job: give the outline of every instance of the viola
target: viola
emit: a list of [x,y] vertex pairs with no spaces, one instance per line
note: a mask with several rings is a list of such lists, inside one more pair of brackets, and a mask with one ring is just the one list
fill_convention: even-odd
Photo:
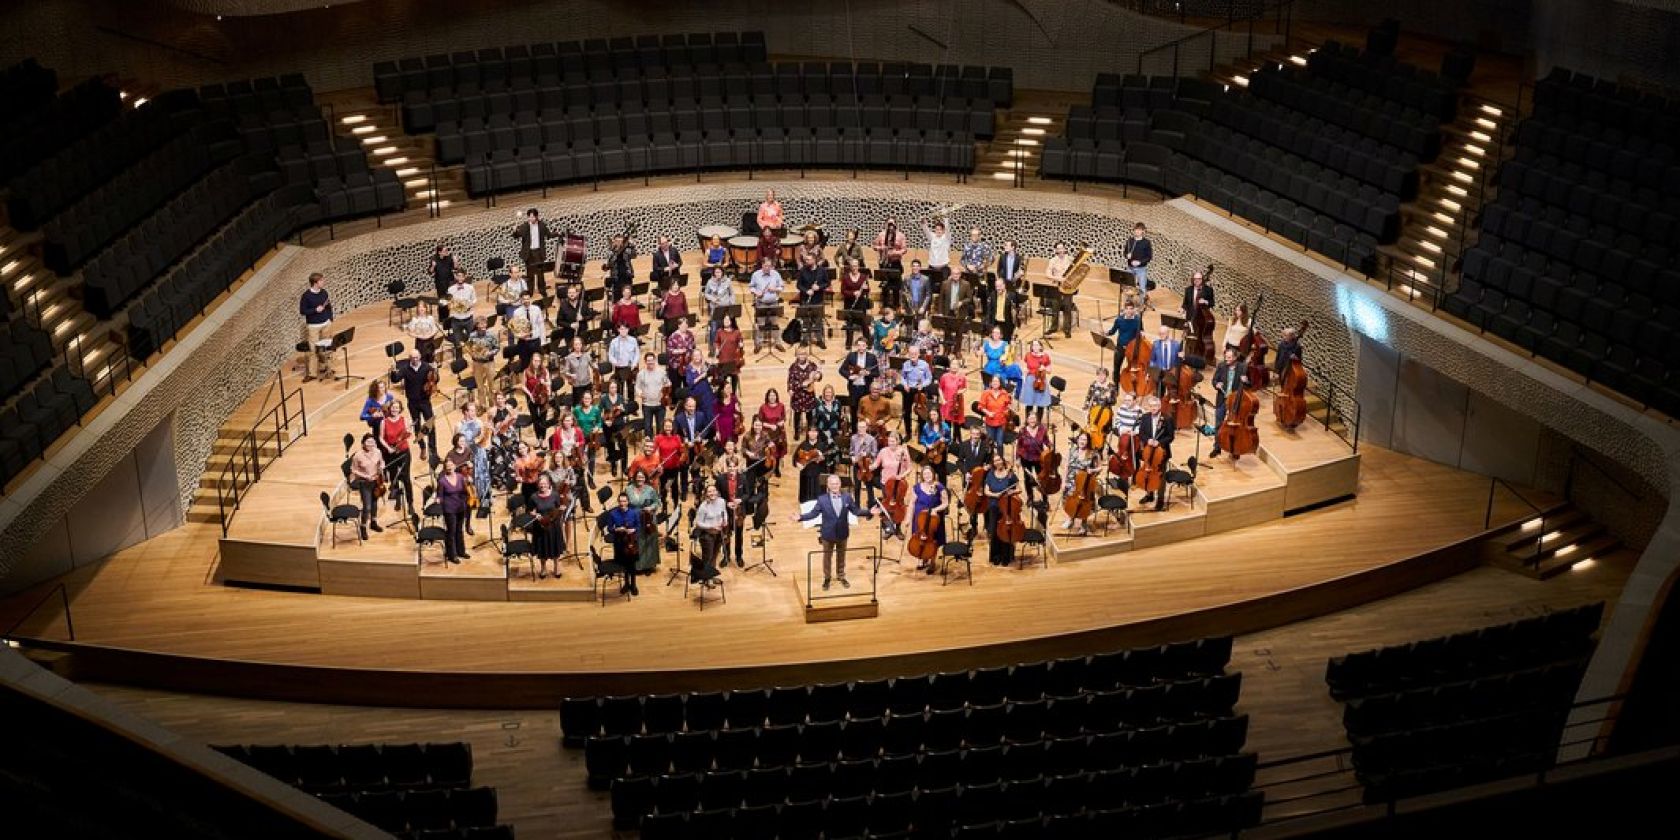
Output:
[[985,500],[983,493],[985,475],[988,470],[987,466],[977,466],[969,471],[963,503],[964,507],[972,514],[978,514]]
[[1075,475],[1064,499],[1064,511],[1068,517],[1076,521],[1086,520],[1094,511],[1096,498],[1100,488],[1096,470],[1084,470]]
[[[1291,430],[1299,426],[1306,417],[1305,395],[1307,384],[1307,373],[1298,350],[1281,375],[1277,396],[1273,403],[1274,415],[1281,426],[1286,430]],[[1309,325],[1307,321],[1302,321],[1297,334],[1297,340],[1304,334]]]
[[1054,436],[1052,435],[1041,460],[1036,479],[1040,489],[1046,497],[1059,493],[1062,487],[1063,480],[1059,472],[1063,458],[1060,452],[1056,450]]
[[892,478],[885,481],[883,488],[882,508],[890,519],[896,525],[901,525],[907,512],[906,499],[908,488],[908,482],[901,478]]
[[1012,544],[1017,543],[1024,539],[1026,527],[1022,514],[1023,504],[1020,494],[1016,492],[1011,492],[996,499],[999,516],[994,533],[1000,541]]
[[1113,411],[1112,406],[1100,404],[1090,408],[1088,412],[1088,424],[1085,431],[1089,435],[1092,448],[1100,450],[1105,442],[1113,419]]
[[944,463],[948,450],[948,442],[942,438],[927,449],[924,456],[923,463],[936,468]]
[[936,535],[943,522],[943,517],[930,509],[921,511],[915,516],[914,533],[911,537],[906,548],[911,555],[924,562],[931,562],[938,556],[941,547],[936,540]]
[[1144,446],[1137,460],[1134,485],[1148,493],[1157,493],[1161,491],[1164,483],[1165,449],[1160,446]]
[[1230,454],[1233,459],[1256,452],[1258,448],[1258,433],[1254,422],[1259,409],[1259,398],[1250,387],[1239,384],[1236,390],[1226,396],[1226,412],[1225,421],[1216,432],[1216,441],[1219,447]]
[[801,468],[824,459],[820,448],[803,448],[796,453],[794,460],[796,466]]
[[1129,342],[1125,349],[1125,367],[1119,374],[1119,387],[1126,393],[1137,395],[1148,394],[1151,390],[1148,369],[1152,346],[1150,341],[1140,333]]
[[855,463],[855,476],[859,485],[866,485],[873,481],[875,474],[875,460],[873,456],[862,456]]

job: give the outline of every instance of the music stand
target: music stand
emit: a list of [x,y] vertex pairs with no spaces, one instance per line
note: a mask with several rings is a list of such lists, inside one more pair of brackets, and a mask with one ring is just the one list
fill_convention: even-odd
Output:
[[873,346],[873,339],[871,332],[872,313],[867,310],[844,307],[839,310],[840,319],[845,325],[846,351],[850,353],[852,342],[859,333]]
[[761,495],[755,497],[758,503],[754,506],[752,528],[757,532],[755,539],[760,550],[760,560],[742,569],[742,575],[758,568],[763,568],[774,577],[779,576],[774,568],[774,558],[768,553],[768,544],[774,537],[769,520],[767,498]]
[[784,306],[779,303],[772,306],[754,306],[755,322],[754,340],[756,361],[768,360],[783,361],[783,357],[777,352],[780,345],[776,323],[784,313]]
[[1179,316],[1161,313],[1160,318],[1162,325],[1167,327],[1171,330],[1177,331],[1181,333],[1187,331],[1188,325],[1187,319]]
[[341,374],[335,378],[344,381],[344,389],[348,391],[350,380],[366,380],[365,376],[351,375],[349,368],[348,346],[353,342],[356,328],[352,326],[339,332],[332,337],[328,345],[323,349],[320,345],[316,346],[315,350],[329,356],[335,352],[341,353],[342,361]]
[[796,318],[805,326],[801,338],[801,343],[808,347],[813,343],[813,332],[815,343],[826,345],[826,306],[822,304],[801,304],[796,307]]

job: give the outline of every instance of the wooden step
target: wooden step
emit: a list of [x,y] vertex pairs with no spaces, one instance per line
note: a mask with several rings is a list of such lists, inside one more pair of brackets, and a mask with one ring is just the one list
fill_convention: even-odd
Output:
[[1551,552],[1542,557],[1537,569],[1537,575],[1542,581],[1567,571],[1583,562],[1601,557],[1619,546],[1621,542],[1613,535],[1606,532],[1585,541],[1574,543],[1573,550],[1563,553]]
[[[1560,510],[1543,517],[1538,514],[1523,523],[1526,525],[1531,522],[1538,523],[1527,529],[1519,528],[1502,536],[1499,542],[1503,551],[1520,554],[1532,550],[1533,543],[1543,535],[1541,531],[1542,523],[1546,533],[1558,532],[1576,527],[1591,521],[1580,510],[1571,507]],[[1549,544],[1557,543],[1554,539],[1545,541]]]

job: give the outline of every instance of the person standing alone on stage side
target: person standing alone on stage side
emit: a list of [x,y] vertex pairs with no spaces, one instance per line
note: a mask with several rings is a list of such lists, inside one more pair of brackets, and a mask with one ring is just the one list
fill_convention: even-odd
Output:
[[1152,259],[1152,245],[1146,234],[1146,226],[1140,221],[1134,227],[1132,240],[1127,245],[1127,270],[1133,274],[1140,299],[1140,308],[1146,311],[1154,309],[1148,298],[1149,284],[1147,267]]
[[816,500],[810,510],[803,514],[790,514],[790,521],[796,523],[820,518],[819,538],[823,551],[823,590],[829,589],[832,577],[838,576],[843,588],[849,588],[845,566],[845,556],[850,527],[848,517],[872,518],[875,512],[860,508],[851,494],[842,492],[841,481],[837,475],[829,475],[827,482],[827,493]]
[[317,272],[309,275],[308,288],[302,295],[300,302],[300,314],[305,318],[305,341],[309,348],[309,360],[305,382],[315,378],[326,379],[333,378],[331,353],[326,349],[331,347],[332,338],[330,334],[333,317],[333,312],[328,293],[324,287],[324,276]]
[[548,239],[552,235],[545,223],[540,220],[539,213],[535,207],[526,211],[526,220],[514,229],[513,236],[519,243],[521,261],[525,263],[527,271],[539,296],[547,296],[547,287],[546,278],[541,267],[546,261]]

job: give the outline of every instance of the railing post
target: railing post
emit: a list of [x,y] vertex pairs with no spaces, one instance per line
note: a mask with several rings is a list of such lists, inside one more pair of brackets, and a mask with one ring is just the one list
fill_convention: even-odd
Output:
[[1491,526],[1491,516],[1496,486],[1498,479],[1495,477],[1490,477],[1489,488],[1484,519],[1484,531]]
[[75,636],[73,622],[67,591],[67,586],[62,583],[58,587],[62,602],[67,628],[68,635],[70,641],[75,641]]

